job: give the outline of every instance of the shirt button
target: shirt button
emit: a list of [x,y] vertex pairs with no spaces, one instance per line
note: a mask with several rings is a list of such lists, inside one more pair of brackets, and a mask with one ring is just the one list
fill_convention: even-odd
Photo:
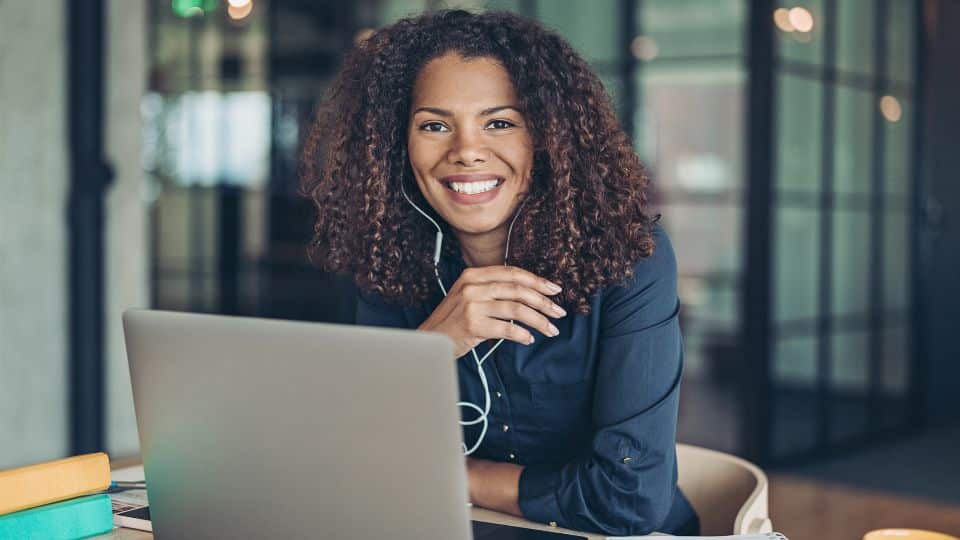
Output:
[[510,460],[515,460],[516,458],[515,454],[514,453],[510,453],[508,457],[509,457]]
[[631,460],[633,459],[628,456],[622,458],[622,463],[627,464],[628,464],[633,461]]
[[502,398],[502,393],[499,391],[498,391],[495,393],[497,398]]
[[504,424],[502,427],[503,431],[506,432],[510,430],[509,425]]
[[[547,524],[551,527],[558,527],[557,522],[553,521],[551,521]],[[551,534],[553,534],[552,532]]]

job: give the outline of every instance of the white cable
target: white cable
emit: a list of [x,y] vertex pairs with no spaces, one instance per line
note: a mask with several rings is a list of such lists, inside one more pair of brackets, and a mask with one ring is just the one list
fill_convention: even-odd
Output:
[[[465,455],[470,455],[478,449],[486,435],[489,425],[488,417],[491,405],[491,398],[488,381],[483,366],[485,361],[504,340],[502,337],[485,355],[482,359],[478,357],[475,347],[471,349],[477,368],[479,377],[484,391],[484,407],[482,408],[472,402],[458,401],[457,406],[472,409],[478,411],[478,417],[472,420],[466,421],[460,420],[459,425],[466,426],[482,423],[481,432],[475,444],[468,449],[465,443],[461,443]],[[435,220],[417,206],[406,194],[402,178],[401,180],[401,191],[403,196],[416,210],[430,221],[437,229],[436,245],[434,252],[434,269],[437,280],[444,297],[448,295],[440,277],[438,266],[442,245],[443,235],[440,227]],[[514,224],[526,199],[524,199],[514,217],[508,230],[504,261],[504,266],[507,266],[507,259],[509,252],[510,238]],[[514,319],[509,322],[514,325]]]

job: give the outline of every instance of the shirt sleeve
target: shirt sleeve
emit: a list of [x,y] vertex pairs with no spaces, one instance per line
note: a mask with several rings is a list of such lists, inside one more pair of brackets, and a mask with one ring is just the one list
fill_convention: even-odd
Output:
[[358,289],[356,313],[355,321],[357,325],[399,328],[407,328],[408,324],[402,307],[386,304],[378,294]]
[[655,231],[656,249],[651,256],[636,264],[633,278],[624,284],[612,287],[603,299],[593,406],[594,431],[590,446],[579,460],[560,464],[536,464],[526,467],[521,474],[518,505],[526,518],[543,523],[554,522],[561,527],[617,535],[643,535],[658,529],[669,513],[676,490],[676,464],[675,439],[683,355],[678,316],[679,312],[675,255],[666,234],[659,228]]

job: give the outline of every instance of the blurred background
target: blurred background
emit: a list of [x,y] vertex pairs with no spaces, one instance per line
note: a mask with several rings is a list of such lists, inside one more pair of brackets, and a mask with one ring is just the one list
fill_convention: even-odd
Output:
[[[84,2],[0,1],[0,469],[104,448],[114,457],[137,456],[138,442],[120,321],[124,308],[141,307],[345,323],[353,323],[354,289],[349,280],[320,273],[305,258],[314,210],[298,193],[298,158],[311,113],[346,51],[370,32],[403,16],[449,7],[508,10],[539,20],[568,39],[599,73],[654,180],[652,199],[677,250],[686,356],[678,440],[745,456],[772,472],[773,521],[802,538],[812,521],[850,527],[910,525],[960,532],[960,270],[957,173],[960,169],[960,2],[953,0],[517,0],[510,1],[320,0],[95,0]],[[841,511],[859,518],[828,518]]]

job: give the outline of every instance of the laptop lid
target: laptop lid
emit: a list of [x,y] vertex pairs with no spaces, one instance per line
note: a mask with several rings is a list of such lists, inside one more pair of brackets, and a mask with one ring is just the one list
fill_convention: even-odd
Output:
[[129,309],[123,319],[141,447],[155,533],[161,538],[313,538],[470,539],[466,476],[461,446],[453,346],[446,336],[414,331]]

